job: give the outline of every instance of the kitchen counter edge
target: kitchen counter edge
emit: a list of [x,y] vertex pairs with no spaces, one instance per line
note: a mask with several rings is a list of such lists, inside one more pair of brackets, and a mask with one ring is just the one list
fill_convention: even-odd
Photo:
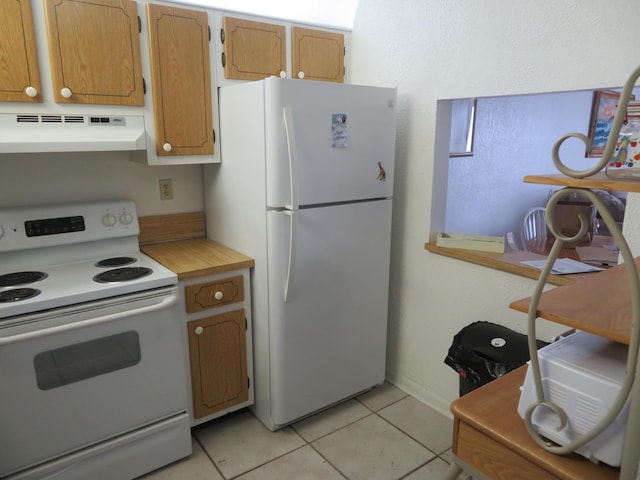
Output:
[[178,275],[180,281],[242,269],[255,267],[255,260],[231,248],[207,238],[197,238],[140,245],[141,251]]

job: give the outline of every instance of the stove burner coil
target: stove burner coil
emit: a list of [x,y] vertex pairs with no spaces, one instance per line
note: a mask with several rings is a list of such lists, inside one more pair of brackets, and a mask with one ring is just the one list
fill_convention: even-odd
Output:
[[115,283],[133,280],[146,276],[152,273],[151,269],[144,267],[124,267],[103,272],[94,276],[93,280],[99,283]]
[[40,294],[41,292],[40,290],[31,288],[14,288],[16,289],[11,289],[0,292],[0,303],[7,303],[14,302],[31,298]]
[[46,273],[37,271],[26,271],[22,272],[14,272],[8,274],[0,275],[0,287],[8,287],[21,285],[38,281],[45,279],[48,275]]
[[105,267],[109,268],[114,267],[118,267],[131,264],[136,262],[136,259],[131,257],[114,257],[110,258],[104,259],[95,264],[96,267]]

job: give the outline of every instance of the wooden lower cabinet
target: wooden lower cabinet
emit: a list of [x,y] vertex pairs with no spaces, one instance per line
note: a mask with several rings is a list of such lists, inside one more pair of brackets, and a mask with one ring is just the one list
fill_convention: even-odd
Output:
[[247,327],[244,308],[196,320],[187,322],[193,401],[193,414],[195,419],[207,416],[248,400],[249,379],[247,369],[246,335]]

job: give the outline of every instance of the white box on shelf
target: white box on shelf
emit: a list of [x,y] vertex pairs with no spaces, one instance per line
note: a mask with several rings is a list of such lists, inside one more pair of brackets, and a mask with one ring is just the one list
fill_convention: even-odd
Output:
[[[589,432],[608,413],[620,390],[625,377],[628,346],[602,337],[583,332],[578,332],[538,350],[542,380],[546,399],[561,407],[568,416],[568,424],[559,432],[560,421],[557,415],[545,407],[537,407],[532,417],[532,422],[540,435],[560,445],[566,445],[578,436]],[[628,401],[615,420],[598,436],[575,452],[595,462],[601,461],[614,467],[620,465],[629,407]],[[518,413],[523,419],[528,408],[537,401],[534,380],[529,363],[518,407]]]

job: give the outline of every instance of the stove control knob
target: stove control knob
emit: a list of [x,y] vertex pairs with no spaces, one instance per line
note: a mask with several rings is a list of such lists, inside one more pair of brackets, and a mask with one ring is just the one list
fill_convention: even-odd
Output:
[[202,328],[204,327],[199,326],[195,328],[195,333],[196,335],[200,335],[202,334],[204,329]]
[[217,300],[222,300],[224,295],[222,291],[216,291],[214,295],[214,298]]
[[121,213],[119,217],[119,221],[124,225],[130,225],[133,221],[133,217],[131,213],[124,211],[126,212]]
[[111,227],[115,225],[117,220],[116,219],[115,215],[114,215],[110,213],[106,213],[102,218],[102,222],[104,226]]

